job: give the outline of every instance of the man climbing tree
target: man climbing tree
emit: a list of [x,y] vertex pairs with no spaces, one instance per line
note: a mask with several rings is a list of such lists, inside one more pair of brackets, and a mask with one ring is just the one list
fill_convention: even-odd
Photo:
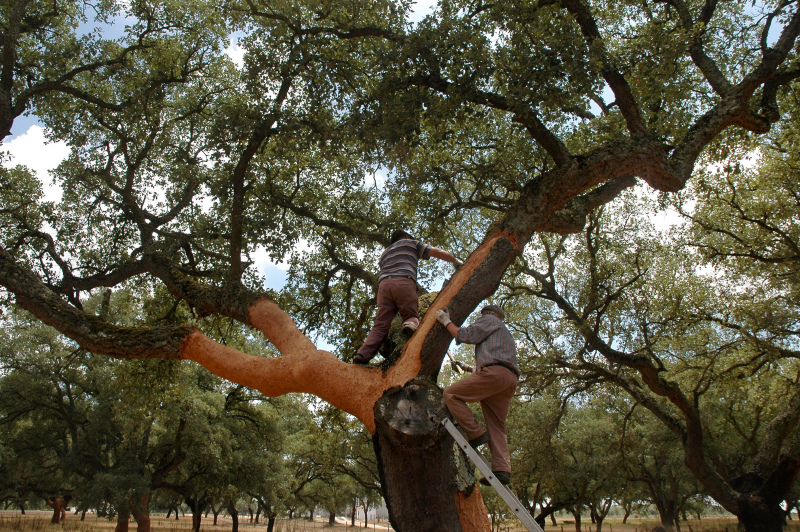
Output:
[[377,296],[378,307],[376,319],[365,342],[356,353],[353,360],[360,365],[370,361],[388,334],[392,320],[399,311],[402,321],[401,326],[404,332],[413,333],[419,325],[419,316],[417,287],[418,263],[419,258],[427,259],[433,257],[453,263],[458,267],[463,264],[448,252],[416,240],[403,229],[393,231],[390,241],[390,246],[382,253],[380,261],[379,285]]
[[[372,432],[385,496],[395,531],[489,530],[486,511],[473,477],[434,419],[442,399],[436,381],[450,335],[432,316],[447,305],[457,326],[493,291],[536,231],[575,232],[582,228],[586,214],[642,181],[658,191],[680,191],[711,147],[722,148],[729,133],[763,135],[779,118],[781,89],[798,78],[796,44],[800,15],[795,2],[608,3],[573,0],[521,3],[443,2],[433,16],[413,25],[406,24],[406,2],[359,0],[344,5],[313,2],[94,2],[45,4],[14,0],[1,6],[4,24],[0,68],[0,126],[6,139],[19,117],[32,113],[44,123],[50,139],[65,141],[72,151],[54,174],[64,194],[57,204],[43,200],[40,182],[24,167],[5,168],[0,175],[0,284],[16,303],[87,350],[112,357],[192,360],[221,376],[273,396],[294,392],[311,393],[356,417]],[[375,284],[365,265],[374,263],[376,250],[387,245],[385,229],[412,221],[422,237],[470,256],[438,295],[396,362],[386,369],[359,367],[315,346],[309,335],[323,335],[343,354],[364,339],[350,337],[370,316],[367,287]],[[82,310],[86,294],[131,283],[173,299],[163,320],[120,328]],[[280,356],[253,356],[213,340],[203,318],[214,314],[259,330]],[[259,250],[290,264],[289,282],[281,294],[265,291],[253,258]],[[732,493],[715,493],[750,531],[755,526]],[[222,52],[233,33],[244,53],[241,68]],[[125,19],[120,38],[103,38],[104,24]],[[167,325],[178,309],[193,315],[178,325]]]

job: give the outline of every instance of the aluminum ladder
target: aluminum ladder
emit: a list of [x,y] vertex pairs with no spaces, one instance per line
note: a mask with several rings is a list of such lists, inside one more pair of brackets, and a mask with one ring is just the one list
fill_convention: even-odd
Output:
[[449,419],[446,418],[441,422],[460,447],[488,480],[490,484],[497,492],[529,532],[544,532],[513,492],[500,482],[493,474],[490,466],[479,452],[471,446],[467,440]]

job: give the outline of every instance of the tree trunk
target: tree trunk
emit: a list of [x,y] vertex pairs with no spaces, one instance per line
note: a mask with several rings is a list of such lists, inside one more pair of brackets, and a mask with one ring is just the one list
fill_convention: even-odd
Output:
[[195,532],[200,532],[200,527],[202,519],[202,513],[194,513],[193,511],[192,518],[192,531]]
[[137,532],[150,532],[151,524],[149,513],[149,504],[150,494],[148,493],[141,497],[138,501],[131,501],[131,513],[136,521],[137,525]]
[[81,512],[80,522],[81,521],[85,521],[85,517],[88,510],[88,508],[84,508]]
[[574,518],[576,530],[576,532],[581,532],[581,517],[580,508],[579,508],[575,510],[570,510]]
[[115,528],[115,532],[128,532],[129,528],[129,521],[130,517],[127,512],[120,512],[117,516],[117,522]]
[[53,510],[53,514],[51,518],[51,524],[58,524],[64,520],[66,516],[66,512],[65,508],[67,503],[65,499],[61,497],[55,497],[57,498],[47,499],[46,502]]
[[235,505],[234,501],[230,500],[232,501],[228,501],[227,509],[232,519],[232,532],[238,532],[239,521],[238,518],[239,512]]
[[268,518],[267,528],[267,532],[274,532],[274,529],[276,521],[276,516],[272,515],[271,514]]
[[364,528],[368,528],[368,508],[365,502],[364,507]]
[[780,506],[779,502],[769,504],[764,498],[754,494],[741,494],[738,500],[740,511],[738,516],[739,524],[743,527],[745,532],[780,532],[783,530],[784,520],[783,511]]
[[491,527],[485,506],[476,485],[472,466],[439,422],[446,414],[440,389],[429,381],[416,378],[404,387],[390,390],[377,402],[375,410],[376,429],[373,439],[384,496],[389,512],[391,525],[396,532],[485,532]]

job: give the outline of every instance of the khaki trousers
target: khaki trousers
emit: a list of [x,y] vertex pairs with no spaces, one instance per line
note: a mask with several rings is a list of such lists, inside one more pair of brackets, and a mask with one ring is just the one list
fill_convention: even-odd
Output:
[[[446,388],[443,393],[445,402],[450,412],[470,440],[488,432],[492,461],[492,471],[511,472],[511,468],[505,424],[511,400],[514,394],[518,380],[516,374],[502,366],[496,365],[482,368]],[[468,405],[467,402],[480,402],[486,426],[486,431],[481,427]]]

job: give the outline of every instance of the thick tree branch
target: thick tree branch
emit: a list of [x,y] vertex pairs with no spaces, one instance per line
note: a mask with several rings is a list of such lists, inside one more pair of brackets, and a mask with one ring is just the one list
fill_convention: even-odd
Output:
[[564,6],[576,20],[581,29],[591,54],[596,55],[600,60],[603,76],[614,94],[621,113],[625,120],[629,131],[634,138],[647,134],[646,128],[633,93],[627,81],[612,62],[604,43],[595,19],[591,14],[589,7],[579,0],[561,0]]

